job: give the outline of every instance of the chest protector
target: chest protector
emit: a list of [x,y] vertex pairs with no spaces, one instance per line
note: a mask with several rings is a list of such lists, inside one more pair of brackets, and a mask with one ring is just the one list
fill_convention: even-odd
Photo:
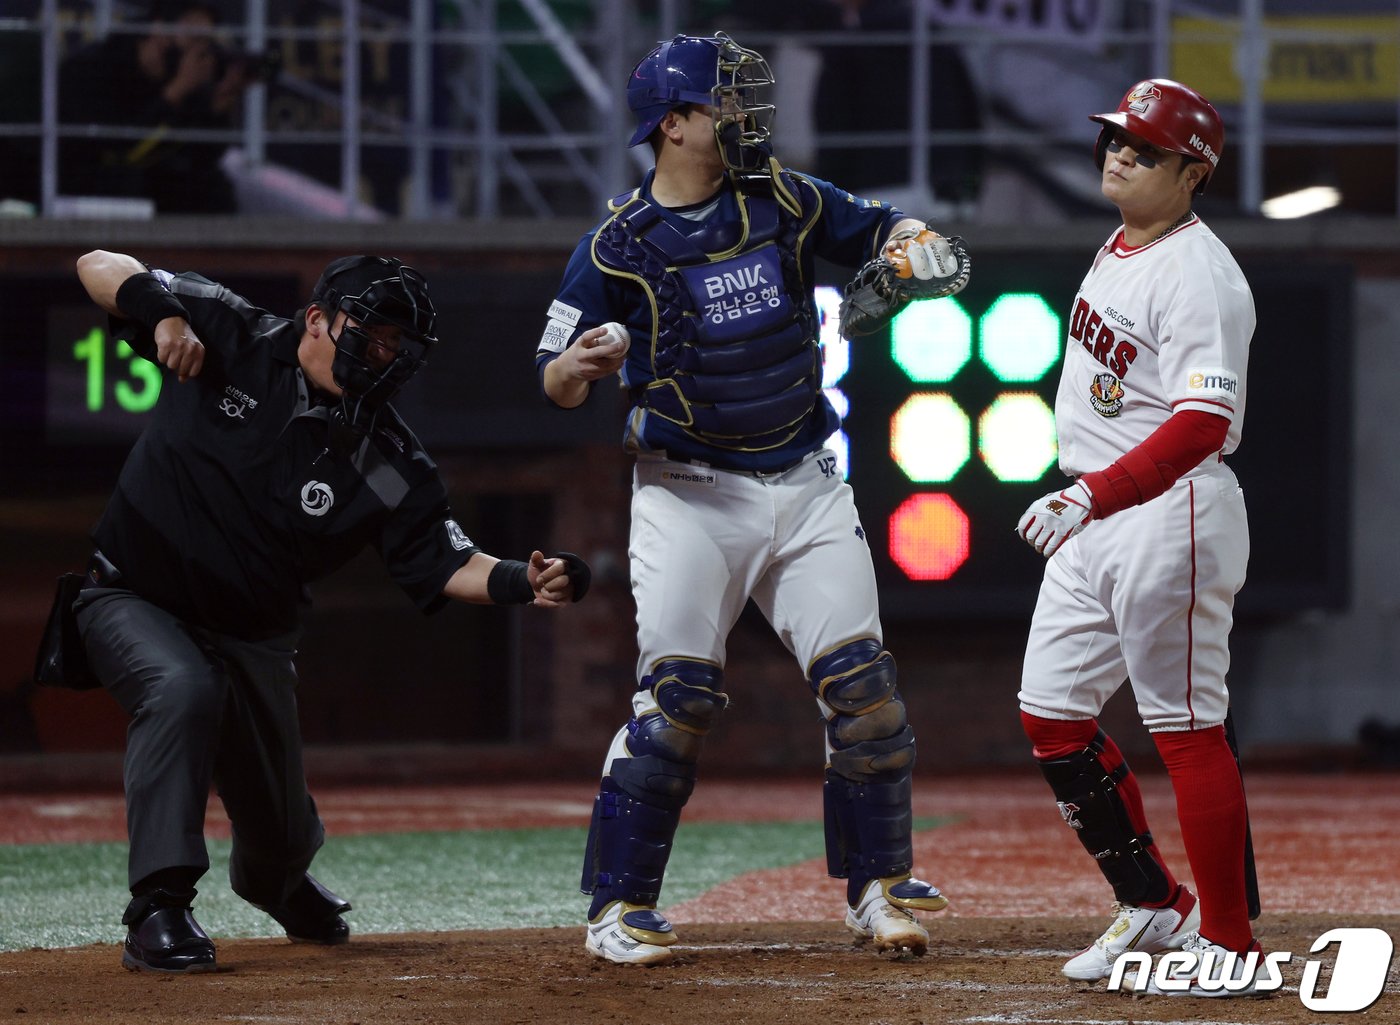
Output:
[[822,367],[811,290],[802,279],[800,249],[820,210],[820,197],[799,180],[779,171],[772,189],[757,193],[735,189],[740,218],[686,236],[664,219],[659,208],[636,191],[616,198],[610,205],[615,214],[595,234],[592,257],[601,270],[636,282],[648,295],[653,324],[644,380],[638,380],[635,365],[626,370],[633,405],[673,423],[704,444],[732,451],[762,451],[779,447],[795,436],[815,405],[821,387]]

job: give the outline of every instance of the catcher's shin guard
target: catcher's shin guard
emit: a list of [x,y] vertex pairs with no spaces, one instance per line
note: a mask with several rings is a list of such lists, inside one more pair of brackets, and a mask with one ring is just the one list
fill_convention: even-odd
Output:
[[1150,849],[1154,842],[1150,832],[1139,833],[1117,788],[1131,771],[1125,761],[1109,772],[1102,761],[1106,734],[1100,729],[1085,748],[1064,758],[1036,759],[1056,798],[1063,819],[1075,832],[1083,846],[1093,857],[1121,904],[1141,905],[1164,901],[1171,896],[1172,882]]
[[[594,896],[589,911],[590,921],[611,902],[618,900],[643,907],[656,905],[685,798],[668,806],[640,800],[625,791],[616,773],[645,772],[644,768],[620,759],[613,762],[614,775],[603,778],[595,802],[586,849],[580,890]],[[693,787],[693,768],[686,782]]]
[[829,875],[848,879],[848,899],[854,904],[870,881],[908,875],[912,868],[911,776],[915,757],[914,738],[895,684],[896,672],[893,658],[874,639],[862,639],[840,647],[814,661],[809,678],[827,724],[828,767],[824,789],[825,829]]
[[663,659],[641,682],[635,706],[640,710],[624,729],[613,746],[623,754],[612,757],[595,803],[581,881],[581,891],[594,895],[589,914],[591,920],[609,903],[617,899],[640,907],[656,905],[681,812],[693,790],[701,743],[728,702],[720,688],[722,673],[717,666],[692,659]]

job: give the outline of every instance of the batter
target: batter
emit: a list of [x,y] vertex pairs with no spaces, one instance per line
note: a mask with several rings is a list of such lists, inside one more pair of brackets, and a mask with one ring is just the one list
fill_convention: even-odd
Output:
[[[1091,116],[1103,125],[1096,150],[1104,195],[1118,207],[1124,223],[1100,250],[1074,301],[1056,404],[1061,469],[1075,481],[1033,503],[1017,525],[1022,537],[1049,559],[1029,634],[1020,697],[1023,724],[1062,813],[1115,892],[1114,920],[1102,936],[1064,966],[1066,976],[1084,981],[1107,977],[1122,952],[1183,950],[1212,956],[1180,970],[1194,996],[1231,995],[1200,986],[1200,969],[1241,979],[1244,968],[1232,955],[1258,950],[1248,916],[1245,883],[1246,806],[1240,776],[1223,727],[1230,706],[1226,678],[1234,597],[1245,581],[1249,539],[1243,494],[1225,459],[1239,444],[1245,404],[1246,365],[1256,317],[1249,286],[1227,248],[1191,210],[1192,197],[1206,185],[1223,150],[1224,130],[1217,111],[1193,89],[1165,79],[1137,83],[1112,113]],[[1183,838],[1199,897],[1176,879],[1151,838],[1136,777],[1095,718],[1126,679],[1172,779]]]

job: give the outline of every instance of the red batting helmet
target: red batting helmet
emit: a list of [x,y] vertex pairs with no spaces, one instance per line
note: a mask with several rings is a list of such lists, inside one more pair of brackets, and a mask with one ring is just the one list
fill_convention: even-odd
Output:
[[1090,119],[1103,124],[1095,149],[1096,162],[1101,170],[1104,164],[1107,145],[1115,126],[1140,137],[1162,149],[1205,162],[1208,171],[1197,186],[1198,192],[1203,190],[1223,151],[1224,129],[1220,115],[1208,101],[1193,89],[1169,79],[1150,79],[1138,83],[1129,90],[1120,103],[1116,112],[1090,115]]

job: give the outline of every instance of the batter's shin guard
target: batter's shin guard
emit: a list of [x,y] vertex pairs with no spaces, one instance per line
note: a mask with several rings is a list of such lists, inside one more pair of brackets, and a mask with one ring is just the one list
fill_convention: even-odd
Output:
[[848,901],[854,905],[870,880],[908,875],[912,870],[912,769],[892,774],[885,780],[857,782],[828,769],[824,787],[824,810],[828,874],[834,877],[847,879]]
[[1151,850],[1154,841],[1149,831],[1138,832],[1117,786],[1131,773],[1125,761],[1109,772],[1101,761],[1106,736],[1101,729],[1083,750],[1062,758],[1036,760],[1056,798],[1061,815],[1099,866],[1119,902],[1132,905],[1156,904],[1172,897],[1172,881]]
[[[656,906],[683,807],[693,787],[695,768],[650,757],[614,760],[610,775],[603,778],[596,798],[587,842],[580,890],[594,896],[588,914],[590,920],[615,899],[639,906]],[[651,788],[645,800],[629,792],[641,789],[637,784],[659,771],[681,786],[668,795]]]

